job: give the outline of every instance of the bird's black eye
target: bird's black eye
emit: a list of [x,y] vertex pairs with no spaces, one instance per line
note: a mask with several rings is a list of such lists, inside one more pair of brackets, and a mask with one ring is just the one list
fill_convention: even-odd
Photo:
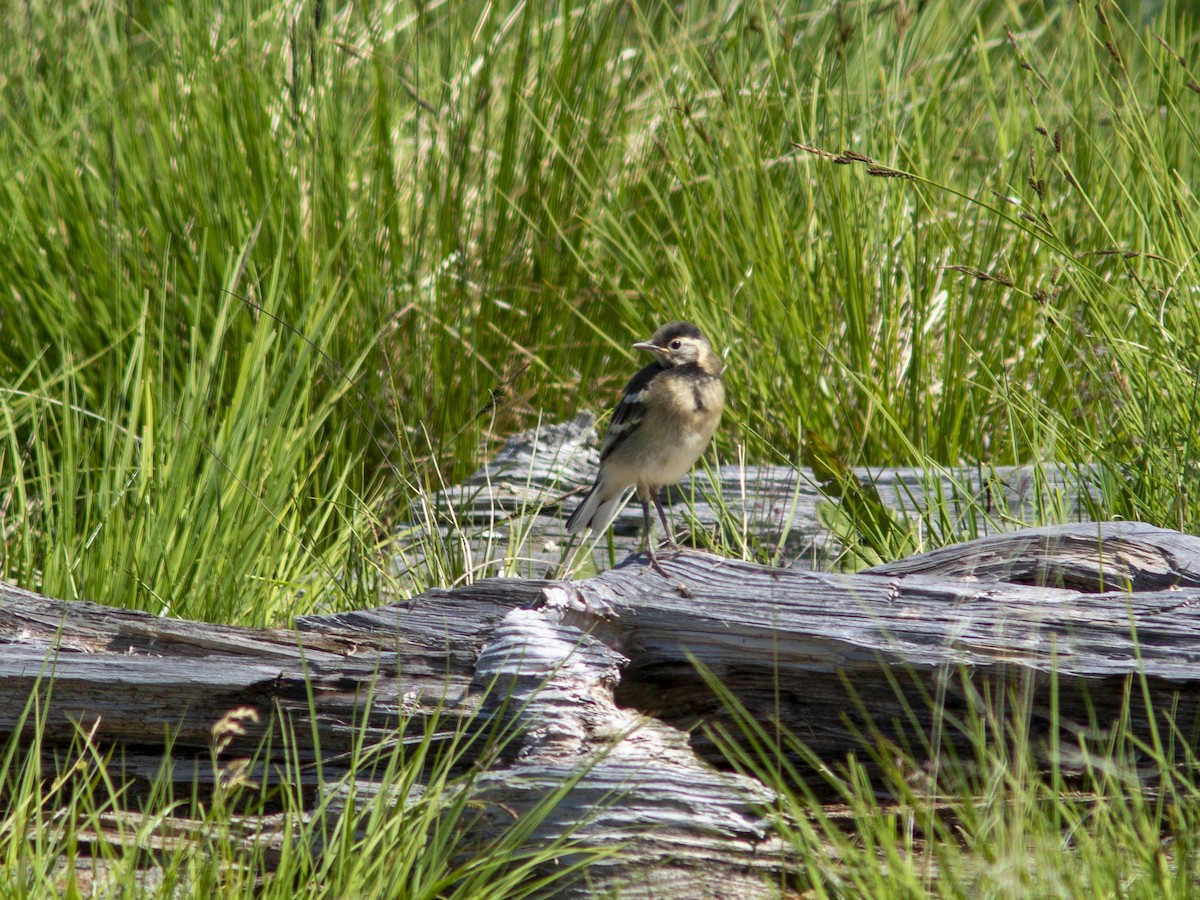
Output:
[[671,349],[676,350],[680,349],[682,345],[681,341],[677,339],[671,342],[670,347]]

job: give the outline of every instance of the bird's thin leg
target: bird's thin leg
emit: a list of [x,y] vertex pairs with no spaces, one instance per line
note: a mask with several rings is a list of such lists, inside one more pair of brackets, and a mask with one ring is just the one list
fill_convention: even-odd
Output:
[[673,547],[677,547],[678,545],[659,496],[659,492],[655,491],[652,495],[659,517],[662,522],[666,536],[668,546]]
[[[651,567],[660,575],[665,578],[670,578],[668,574],[662,567],[658,560],[655,550],[652,529],[652,520],[650,514],[649,503],[649,499],[642,498],[645,533],[647,550]],[[657,497],[655,501],[657,505]]]

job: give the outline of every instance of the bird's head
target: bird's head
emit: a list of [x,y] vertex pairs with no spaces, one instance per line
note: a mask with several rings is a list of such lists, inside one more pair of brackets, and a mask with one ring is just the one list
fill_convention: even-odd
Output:
[[711,357],[715,357],[707,340],[696,326],[686,322],[671,322],[659,328],[650,339],[631,345],[636,349],[645,350],[653,354],[660,365],[664,367],[680,366],[692,363],[703,363]]

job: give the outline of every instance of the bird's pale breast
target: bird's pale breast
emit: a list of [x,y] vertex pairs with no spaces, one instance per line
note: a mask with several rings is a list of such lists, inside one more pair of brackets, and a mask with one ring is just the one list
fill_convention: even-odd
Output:
[[648,388],[646,402],[649,407],[662,409],[664,414],[647,417],[641,425],[643,439],[634,446],[617,446],[607,461],[613,479],[647,488],[676,483],[688,472],[706,448],[719,422],[724,396],[723,386],[719,378],[696,378],[662,379]]

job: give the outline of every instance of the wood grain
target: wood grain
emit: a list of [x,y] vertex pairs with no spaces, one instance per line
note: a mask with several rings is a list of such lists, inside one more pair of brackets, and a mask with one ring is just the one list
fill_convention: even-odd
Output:
[[[294,629],[255,630],[165,619],[88,603],[64,602],[0,584],[0,736],[29,730],[29,699],[38,699],[46,754],[63,753],[82,728],[126,761],[125,778],[149,779],[166,753],[179,783],[212,780],[212,727],[233,709],[254,709],[260,719],[226,749],[227,757],[254,754],[265,736],[288,734],[305,761],[323,760],[321,784],[314,767],[301,769],[315,799],[349,775],[344,755],[357,738],[390,741],[399,722],[447,740],[464,729],[508,736],[494,756],[460,761],[479,769],[477,839],[487,840],[560,788],[564,797],[529,839],[543,843],[570,829],[593,846],[622,848],[566,895],[618,889],[622,896],[773,896],[788,870],[787,849],[767,811],[775,798],[766,786],[730,768],[712,736],[716,728],[736,736],[738,722],[698,669],[706,670],[737,698],[748,717],[798,735],[822,764],[837,768],[852,752],[865,760],[897,743],[920,751],[931,734],[967,759],[970,739],[944,725],[946,712],[960,715],[981,698],[1019,688],[1029,706],[1030,738],[1049,748],[1052,705],[1069,744],[1099,743],[1124,716],[1134,733],[1148,738],[1168,710],[1184,736],[1200,725],[1200,539],[1138,523],[1082,523],[1000,533],[849,575],[761,566],[693,551],[664,555],[665,579],[637,555],[589,580],[488,579],[367,610],[301,618]],[[778,486],[740,507],[776,512],[797,497],[797,475],[764,471],[754,483]],[[278,739],[257,765],[288,773]]]

